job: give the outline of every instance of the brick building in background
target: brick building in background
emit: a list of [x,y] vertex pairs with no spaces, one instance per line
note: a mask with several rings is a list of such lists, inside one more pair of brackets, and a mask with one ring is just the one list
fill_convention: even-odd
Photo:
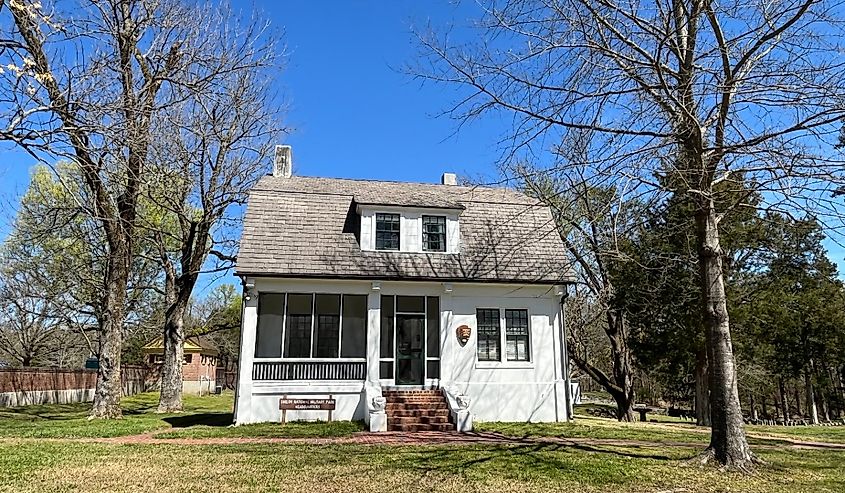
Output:
[[[206,394],[215,392],[218,360],[218,350],[210,340],[204,336],[190,336],[185,340],[183,370],[183,393]],[[143,347],[144,360],[147,365],[160,368],[164,360],[163,339],[156,339]],[[160,375],[160,370],[156,372]]]

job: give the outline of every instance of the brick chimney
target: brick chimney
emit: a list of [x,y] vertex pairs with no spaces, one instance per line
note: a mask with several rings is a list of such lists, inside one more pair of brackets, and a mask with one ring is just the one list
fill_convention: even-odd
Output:
[[276,145],[275,148],[274,164],[273,169],[273,176],[276,177],[290,178],[292,174],[292,149],[290,145]]

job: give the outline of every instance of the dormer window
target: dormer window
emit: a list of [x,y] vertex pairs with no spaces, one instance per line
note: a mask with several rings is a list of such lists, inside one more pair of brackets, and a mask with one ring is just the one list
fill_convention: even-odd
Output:
[[422,215],[422,241],[423,251],[442,252],[446,251],[446,216],[434,216]]
[[376,213],[376,250],[400,250],[400,215],[396,214]]

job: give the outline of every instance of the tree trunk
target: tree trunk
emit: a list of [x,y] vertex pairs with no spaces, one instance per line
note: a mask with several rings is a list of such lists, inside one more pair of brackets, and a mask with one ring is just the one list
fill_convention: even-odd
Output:
[[753,391],[749,393],[750,411],[750,416],[752,421],[756,423],[757,422],[759,418],[755,403]]
[[789,417],[789,408],[785,386],[783,378],[779,377],[778,385],[781,403],[781,412],[784,422],[788,421]]
[[184,346],[185,335],[184,330],[184,319],[185,307],[173,305],[168,310],[165,318],[163,339],[164,353],[164,358],[161,375],[160,398],[157,413],[179,412],[183,410],[182,397],[183,376]]
[[614,383],[618,390],[611,393],[617,405],[617,419],[621,421],[632,422],[634,418],[635,392],[633,382],[633,372],[631,354],[628,344],[624,317],[615,310],[610,309],[607,314],[608,326],[607,334],[610,340]]
[[[807,410],[811,423],[815,425],[819,424],[818,410],[817,408],[814,388],[811,373],[808,368],[805,372],[805,379],[806,401]],[[810,364],[812,368],[812,360]]]
[[111,247],[107,263],[107,279],[103,302],[103,310],[99,325],[99,365],[95,393],[90,418],[116,418],[122,415],[120,404],[122,394],[121,361],[126,298],[131,259],[131,249],[129,243],[124,238],[110,242]]
[[713,201],[709,199],[702,199],[696,215],[699,265],[705,328],[707,332],[711,412],[711,442],[704,459],[714,458],[719,463],[730,468],[749,471],[755,459],[749,447],[744,430],[743,420],[738,393],[736,368],[733,354],[722,262],[722,254],[718,229],[718,220]]
[[708,379],[707,356],[706,347],[698,350],[696,354],[695,383],[695,406],[696,424],[699,426],[710,426],[710,408]]

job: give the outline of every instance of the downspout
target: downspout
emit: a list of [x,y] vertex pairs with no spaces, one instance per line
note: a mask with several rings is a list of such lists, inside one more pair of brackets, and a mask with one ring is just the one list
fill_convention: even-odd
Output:
[[566,331],[565,301],[568,297],[568,286],[563,284],[563,291],[560,298],[560,311],[559,309],[562,352],[562,369],[564,374],[565,388],[565,396],[567,413],[566,420],[568,422],[573,421],[574,410],[572,405],[571,386],[571,380]]

